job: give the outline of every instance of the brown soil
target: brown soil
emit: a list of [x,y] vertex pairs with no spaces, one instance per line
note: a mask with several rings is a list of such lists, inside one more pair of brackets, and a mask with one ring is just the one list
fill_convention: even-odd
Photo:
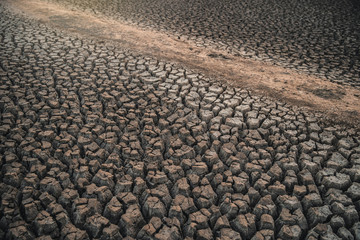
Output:
[[233,86],[243,87],[251,90],[256,93],[272,97],[279,100],[288,102],[294,105],[325,113],[326,119],[339,123],[345,123],[355,127],[360,126],[360,91],[351,87],[332,83],[327,80],[304,74],[260,61],[248,60],[241,57],[230,55],[226,52],[210,48],[198,47],[191,42],[180,40],[175,36],[148,29],[140,29],[139,27],[105,17],[76,10],[71,10],[59,5],[36,0],[7,0],[7,4],[15,12],[21,12],[29,16],[59,29],[69,31],[87,38],[110,41],[117,43],[123,48],[129,49],[138,53],[177,63],[184,66],[201,71],[206,76],[215,78]]

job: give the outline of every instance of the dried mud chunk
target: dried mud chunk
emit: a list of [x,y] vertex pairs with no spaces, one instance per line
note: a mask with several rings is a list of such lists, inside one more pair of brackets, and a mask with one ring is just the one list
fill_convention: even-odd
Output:
[[34,221],[34,225],[38,235],[46,235],[48,234],[55,238],[59,236],[59,230],[57,225],[55,221],[50,215],[49,213],[45,211],[41,211],[37,216]]
[[248,213],[244,215],[241,215],[243,214],[237,216],[231,223],[231,225],[236,231],[240,232],[243,238],[246,239],[250,239],[250,238],[256,231],[256,217],[254,214]]
[[355,240],[359,240],[360,238],[360,223],[358,222],[356,223],[355,223],[351,229],[350,229],[352,233],[355,238]]
[[219,196],[222,196],[226,194],[227,193],[233,193],[234,191],[233,186],[232,188],[232,183],[230,182],[222,182],[217,186],[216,190],[216,194]]
[[113,197],[112,193],[107,186],[104,186],[97,188],[95,192],[97,195],[98,200],[103,204],[105,204]]
[[256,118],[248,118],[247,121],[246,121],[249,128],[250,129],[255,129],[259,128],[260,124],[260,119]]
[[120,230],[118,226],[113,224],[110,224],[110,226],[104,228],[101,235],[100,240],[121,240],[122,238],[121,233],[120,235]]
[[343,157],[340,153],[336,152],[334,153],[333,153],[329,160],[326,163],[326,167],[336,169],[338,171],[339,171],[343,168],[347,166],[349,163],[347,159]]
[[164,205],[159,198],[155,197],[148,197],[144,204],[143,209],[145,217],[153,217],[153,216],[157,217],[162,218],[165,216],[166,216],[166,209]]
[[238,117],[233,117],[235,118],[227,118],[225,122],[225,124],[231,127],[236,127],[241,130],[242,128],[243,130],[246,126],[242,119]]
[[273,199],[276,199],[279,195],[279,197],[285,195],[286,195],[286,187],[278,181],[277,180],[274,184],[269,186],[268,189],[269,192]]
[[281,196],[279,196],[276,201],[276,202],[280,208],[286,208],[292,211],[298,209],[302,210],[302,206],[300,201],[299,201],[297,197],[293,196],[285,195]]
[[255,207],[253,213],[259,218],[260,218],[262,214],[268,214],[274,217],[276,217],[277,212],[277,208],[273,201],[272,200],[270,195],[267,195],[262,198],[261,198]]
[[117,196],[116,196],[119,201],[124,205],[125,205],[126,208],[130,206],[130,205],[137,204],[138,204],[138,200],[136,196],[130,192],[125,192],[123,193],[118,193]]
[[359,214],[355,207],[356,206],[351,205],[347,207],[346,207],[344,212],[343,217],[347,226],[352,226],[353,223],[357,223],[359,220]]
[[109,220],[102,216],[98,214],[95,214],[86,220],[86,224],[85,227],[87,231],[91,237],[96,238],[102,235],[102,232],[103,228],[109,225]]
[[351,184],[351,181],[350,176],[340,173],[336,173],[336,175],[332,176],[325,176],[322,181],[322,184],[328,188],[334,188],[344,190],[348,188]]
[[222,228],[220,231],[219,237],[215,238],[218,240],[218,239],[229,240],[240,240],[242,239],[240,234],[232,229],[230,228]]
[[171,218],[175,218],[179,220],[178,221],[182,224],[184,224],[186,220],[186,218],[183,212],[182,211],[181,207],[178,205],[174,205],[170,207],[168,216]]
[[55,218],[57,222],[60,226],[61,228],[65,226],[67,224],[71,222],[70,218],[67,212],[65,211],[58,213],[57,214]]
[[[130,176],[128,175],[124,176],[126,177],[120,179],[116,182],[115,189],[115,194],[119,193],[120,192],[131,192],[132,190],[133,182]],[[127,177],[128,176],[130,177]]]
[[207,229],[201,229],[197,231],[196,235],[196,239],[203,240],[213,239],[213,234],[210,228],[205,228]]
[[273,177],[271,178],[279,181],[282,179],[283,174],[282,169],[277,165],[279,164],[274,164],[269,170],[267,173],[270,177]]
[[335,216],[332,217],[330,221],[330,224],[333,229],[337,229],[341,227],[344,227],[345,226],[345,222],[343,218],[340,216],[335,215]]
[[332,214],[331,210],[330,210],[329,206],[325,205],[326,206],[318,207],[313,207],[308,210],[307,217],[309,221],[309,225],[313,227],[314,226],[319,223],[323,223],[327,221],[327,220]]
[[162,225],[162,222],[160,218],[156,217],[152,217],[149,222],[149,223],[144,226],[139,232],[137,235],[137,238],[140,239],[146,239],[150,238],[159,230]]
[[204,200],[200,201],[203,203],[199,205],[204,205],[201,207],[209,207],[213,204],[215,204],[217,200],[217,196],[215,192],[213,190],[210,184],[203,186],[196,186],[192,192],[196,199],[196,202],[200,203],[199,200],[202,199]]
[[6,238],[9,239],[29,240],[31,240],[35,239],[35,235],[27,228],[25,224],[20,224],[22,225],[11,227],[10,227],[7,234],[6,233]]
[[98,200],[93,198],[88,199],[84,198],[77,198],[79,199],[75,199],[74,203],[72,205],[72,210],[73,220],[74,224],[79,226],[79,227],[84,225],[87,218],[97,213],[100,214],[102,213],[102,206]]
[[197,162],[193,165],[192,166],[192,170],[194,174],[201,176],[206,174],[207,172],[208,174],[208,168],[206,164],[207,163],[201,162]]
[[101,186],[105,186],[109,187],[110,190],[114,189],[115,184],[113,180],[113,174],[112,174],[108,172],[102,171],[104,170],[99,170],[95,176],[94,175],[93,181],[96,185],[100,187]]
[[187,225],[193,224],[196,228],[197,229],[205,229],[209,227],[208,223],[209,217],[210,216],[208,216],[202,212],[200,210],[189,215],[189,218],[186,224]]
[[45,177],[40,183],[40,189],[41,191],[48,192],[53,195],[53,196],[57,198],[61,195],[62,191],[62,188],[59,182],[55,179],[51,177]]
[[163,202],[166,208],[167,208],[171,205],[172,199],[169,191],[167,185],[163,184],[159,185],[155,188],[150,190],[150,195],[157,197]]
[[349,230],[344,227],[340,227],[342,228],[339,228],[337,232],[337,237],[338,235],[341,239],[345,239],[350,240],[354,239],[354,237]]
[[196,211],[197,211],[197,209],[192,198],[186,197],[182,195],[177,195],[179,196],[176,196],[172,203],[173,206],[180,206],[183,212],[187,215],[188,215]]
[[29,222],[33,221],[37,216],[39,212],[41,209],[41,205],[39,201],[35,201],[31,198],[29,198],[27,199],[22,201],[23,208],[25,217],[25,219],[28,223]]
[[309,208],[314,207],[321,206],[323,202],[320,195],[317,193],[312,193],[307,195],[303,198],[302,202],[304,209],[304,210],[308,210]]
[[204,121],[208,123],[212,118],[213,120],[214,114],[212,111],[208,110],[200,110],[200,118]]
[[186,196],[187,198],[190,195],[191,189],[189,184],[188,183],[186,178],[182,178],[178,180],[177,180],[172,189],[172,191],[171,191],[173,196],[182,195]]
[[147,188],[146,183],[142,178],[138,177],[134,180],[133,194],[134,193],[136,195],[141,195],[146,189]]
[[59,198],[59,202],[66,210],[71,209],[72,202],[80,196],[76,190],[67,188],[63,191],[62,192],[60,197]]
[[356,201],[360,199],[360,183],[356,182],[355,182],[347,189],[346,194],[354,201]]
[[306,170],[303,170],[298,174],[300,182],[304,185],[316,184],[315,183],[315,182],[311,173],[309,170],[305,169]]
[[300,227],[296,225],[291,226],[287,225],[285,225],[280,229],[279,236],[284,239],[299,240],[301,238],[301,234],[302,232]]
[[155,239],[164,240],[171,239],[178,240],[182,239],[182,237],[180,233],[178,228],[175,226],[169,226],[165,225],[160,229],[159,233],[155,234]]
[[149,171],[147,176],[146,179],[149,184],[154,187],[154,186],[167,183],[169,180],[164,172],[160,171]]
[[136,204],[134,204],[129,206],[125,213],[121,217],[119,223],[121,233],[125,236],[136,237],[137,234],[140,229],[146,224],[139,208]]
[[214,226],[214,230],[217,231],[223,228],[230,228],[230,224],[228,219],[227,217],[223,215],[224,216],[219,217],[216,222]]
[[172,156],[171,159],[174,159],[174,161],[178,160],[187,159],[187,158],[191,159],[195,158],[195,152],[193,148],[189,146],[185,145],[184,145],[179,149],[175,150],[175,152]]
[[120,203],[116,197],[113,197],[107,204],[105,207],[104,214],[105,217],[109,219],[112,223],[117,224],[118,221],[121,215],[122,214],[123,214],[122,204]]
[[184,177],[184,173],[183,169],[179,166],[175,165],[171,165],[169,166],[165,166],[164,168],[164,172],[168,175],[169,179],[173,182],[175,182],[179,179],[183,177]]
[[260,229],[267,229],[274,230],[274,226],[275,226],[274,220],[272,216],[268,214],[263,214],[260,219]]
[[274,237],[275,235],[273,230],[264,229],[262,230],[261,230],[255,233],[255,235],[250,239],[253,240],[261,240],[274,239]]
[[278,219],[276,221],[277,226],[279,226],[279,228],[284,225],[294,225],[296,224],[296,220],[291,213],[289,209],[283,208],[280,214]]
[[23,174],[21,172],[20,168],[9,168],[4,174],[3,179],[4,183],[5,183],[14,187],[20,187],[23,178]]
[[64,226],[61,231],[61,239],[67,240],[71,240],[75,239],[77,240],[88,239],[88,235],[85,230],[80,230],[70,223]]

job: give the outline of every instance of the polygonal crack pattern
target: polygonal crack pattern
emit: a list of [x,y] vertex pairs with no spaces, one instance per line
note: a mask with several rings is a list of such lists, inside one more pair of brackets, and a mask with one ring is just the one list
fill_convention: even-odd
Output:
[[207,80],[203,76],[164,62],[132,54],[103,43],[72,37],[28,19],[13,15],[1,6],[0,57],[0,101],[1,121],[0,157],[1,161],[0,186],[0,238],[13,239],[176,239],[270,239],[278,238],[297,239],[350,239],[359,238],[360,184],[360,140],[358,131],[337,126],[330,126],[320,122],[320,117],[279,102],[252,94],[247,90],[226,86]]
[[[125,1],[113,0],[104,1],[92,0],[44,0],[58,3],[105,16],[123,20],[132,24],[165,32],[169,32],[200,47],[210,48],[216,48],[247,59],[263,60],[284,67],[294,69],[302,73],[311,74],[341,84],[360,87],[360,26],[360,5],[358,0],[335,1],[331,0],[324,0],[320,2],[304,0],[293,1],[285,0],[274,1],[256,0],[233,0],[221,1],[195,0],[191,1],[183,0],[129,0]],[[231,57],[213,53],[208,56],[215,58],[231,59]]]

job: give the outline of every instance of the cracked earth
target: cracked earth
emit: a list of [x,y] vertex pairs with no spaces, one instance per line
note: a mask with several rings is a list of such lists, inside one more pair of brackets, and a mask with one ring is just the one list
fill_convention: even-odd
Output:
[[[258,75],[252,72],[247,83],[236,83],[226,62],[237,57],[220,51],[200,49],[212,62],[201,68],[204,62],[192,63],[199,55],[189,54],[189,61],[183,61],[165,48],[163,55],[155,50],[144,51],[151,42],[131,48],[130,40],[115,41],[117,36],[100,38],[86,28],[81,32],[78,25],[61,27],[48,20],[55,5],[43,2],[42,9],[32,0],[33,6],[20,1],[9,2],[0,1],[0,134],[0,238],[7,239],[260,239],[360,239],[360,135],[356,125],[358,121],[357,86],[338,85],[322,78],[311,86],[309,78],[317,79],[287,70],[293,79],[301,79],[311,95],[306,101],[314,101],[314,107],[305,109],[298,98],[271,98],[265,88],[249,85]],[[348,112],[348,122],[329,121],[329,113],[313,111],[328,103],[320,101],[330,101],[336,118]],[[252,68],[262,65],[265,76],[271,76],[270,71],[285,71],[284,69],[252,61]],[[64,9],[57,5],[57,19],[64,24]],[[346,100],[349,107],[344,113],[333,106],[346,108]],[[215,79],[223,70],[225,79]],[[281,87],[271,91],[281,94]],[[236,63],[246,67],[250,62]],[[82,21],[82,14],[78,13],[78,22]],[[210,69],[219,64],[224,68]]]

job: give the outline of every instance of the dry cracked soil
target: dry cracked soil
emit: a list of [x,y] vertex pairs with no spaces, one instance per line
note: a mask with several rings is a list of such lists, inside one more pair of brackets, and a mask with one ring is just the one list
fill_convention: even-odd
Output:
[[[218,47],[224,44],[215,38],[207,45],[184,33],[189,29],[184,27],[180,39],[172,31],[172,25],[162,30],[142,26],[164,17],[160,12],[153,19],[144,14],[136,19],[140,22],[131,23],[117,7],[104,17],[102,7],[113,6],[104,3],[80,9],[78,2],[64,0],[62,5],[45,1],[1,0],[0,8],[0,239],[7,239],[215,239],[360,239],[360,149],[358,87],[357,70],[349,71],[341,81],[332,82],[332,77],[321,78],[322,72],[315,76],[311,72],[265,62],[266,58],[256,60]],[[153,8],[144,9],[172,9],[176,13],[180,6],[155,0]],[[358,39],[355,30],[344,45],[349,46]],[[345,54],[340,57],[353,59],[353,66],[358,66],[357,58]],[[258,7],[265,1],[255,1],[250,15]],[[232,1],[226,1],[231,9],[239,7]],[[227,18],[226,13],[219,12],[219,19]],[[203,9],[198,6],[203,1],[195,1],[195,9]],[[344,4],[336,17],[349,5]],[[346,63],[341,63],[339,69],[346,69]],[[164,27],[160,21],[156,26]]]

